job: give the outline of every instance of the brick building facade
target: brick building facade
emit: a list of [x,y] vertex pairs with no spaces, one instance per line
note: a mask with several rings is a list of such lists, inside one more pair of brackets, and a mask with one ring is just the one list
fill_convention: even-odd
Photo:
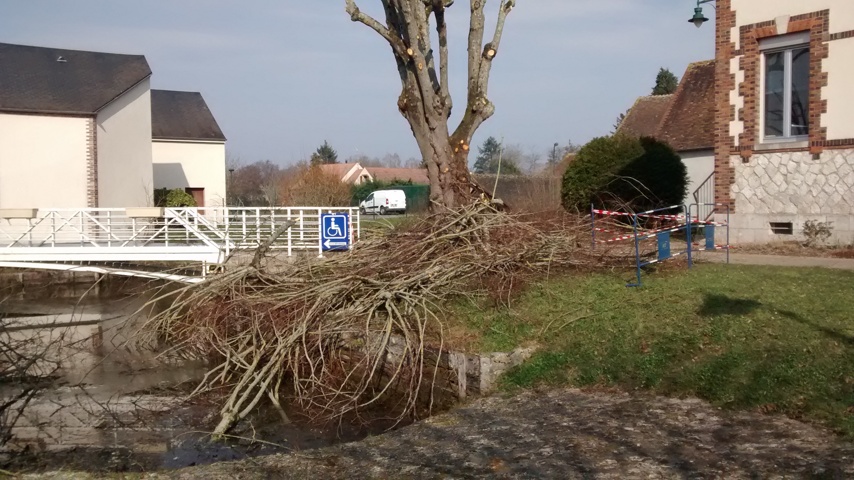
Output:
[[715,106],[715,197],[717,202],[730,205],[733,241],[739,243],[797,238],[806,220],[833,221],[833,241],[849,243],[854,240],[854,91],[850,87],[854,82],[854,3],[850,0],[717,0],[716,21]]

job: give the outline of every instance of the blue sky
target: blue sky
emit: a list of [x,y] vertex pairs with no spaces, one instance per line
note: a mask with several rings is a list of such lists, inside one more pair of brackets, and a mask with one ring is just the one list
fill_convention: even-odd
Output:
[[[342,158],[361,154],[378,157],[397,152],[404,160],[419,154],[407,124],[395,107],[400,85],[390,50],[376,34],[359,24],[352,23],[344,10],[344,0],[254,0],[248,3],[225,0],[3,0],[0,4],[0,42],[145,55],[153,71],[152,88],[201,91],[228,138],[228,154],[244,163],[268,159],[283,165],[304,159],[326,138]],[[660,66],[668,68],[680,77],[689,62],[714,58],[714,29],[711,23],[698,30],[687,22],[695,5],[691,0],[519,0],[507,22],[502,47],[494,65],[489,94],[497,112],[474,137],[478,145],[490,134],[531,152],[546,153],[556,141],[580,143],[609,132],[616,116],[630,107],[637,96],[648,94]],[[459,0],[449,11],[452,93],[459,111],[465,96],[465,37],[467,33],[468,1]],[[379,0],[358,0],[364,12],[378,12]],[[490,0],[490,25],[499,0]],[[707,4],[706,15],[712,19],[715,11]]]

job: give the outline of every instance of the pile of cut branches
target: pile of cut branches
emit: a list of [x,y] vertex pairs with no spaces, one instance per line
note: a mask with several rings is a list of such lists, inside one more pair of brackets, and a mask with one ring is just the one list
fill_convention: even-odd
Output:
[[430,216],[414,226],[360,241],[351,252],[328,255],[325,259],[307,258],[277,262],[273,259],[231,268],[205,282],[178,290],[172,306],[151,320],[147,329],[185,355],[202,355],[214,362],[195,393],[225,389],[226,395],[215,435],[223,434],[261,402],[268,400],[287,418],[279,402],[285,388],[305,410],[333,419],[393,397],[399,401],[401,416],[416,414],[424,391],[432,392],[437,370],[435,356],[424,355],[428,346],[442,349],[442,307],[455,295],[487,289],[494,298],[504,298],[521,283],[555,270],[589,267],[597,262],[584,247],[590,227],[570,217],[539,222],[494,211],[489,205],[480,204]]

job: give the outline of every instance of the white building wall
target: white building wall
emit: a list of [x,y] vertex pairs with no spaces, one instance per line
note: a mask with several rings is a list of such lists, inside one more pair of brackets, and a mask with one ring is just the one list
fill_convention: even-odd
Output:
[[[827,140],[849,139],[854,138],[854,121],[851,116],[854,111],[854,60],[854,37],[828,42],[829,49],[828,58],[823,60],[823,70],[828,73],[828,84],[823,90],[823,98],[827,99],[827,112],[822,117],[822,125],[827,127]],[[854,20],[854,7],[849,16]],[[830,16],[835,16],[835,10]],[[850,3],[854,6],[854,0]]]
[[155,188],[204,188],[205,206],[212,207],[226,206],[226,168],[225,143],[203,142],[186,142],[154,140],[152,144],[153,164],[153,179]]
[[150,80],[146,79],[102,109],[96,117],[97,133],[99,207],[127,207],[148,206],[152,204],[154,187],[152,161]]
[[849,0],[732,0],[732,9],[736,12],[737,20],[736,32],[738,27],[772,20],[779,16],[784,15],[794,16],[829,9],[831,13],[830,26],[831,32],[854,30],[854,2]]
[[[762,242],[802,238],[803,223],[808,220],[832,222],[833,232],[830,242],[848,244],[854,240],[854,150],[826,150],[817,161],[807,152],[757,154],[753,156],[748,163],[743,163],[741,157],[735,155],[730,161],[735,170],[735,183],[732,187],[737,213],[732,216],[733,243]],[[793,223],[794,236],[772,234],[770,222]]]
[[[701,185],[714,171],[714,163],[715,159],[713,150],[703,150],[692,152],[678,152],[688,172],[689,182],[687,193],[684,202],[686,205],[695,203],[693,194]],[[712,199],[700,199],[701,203],[714,203],[713,197],[714,193],[712,189]]]
[[0,114],[0,208],[83,208],[87,206],[87,132],[88,118],[32,115]]

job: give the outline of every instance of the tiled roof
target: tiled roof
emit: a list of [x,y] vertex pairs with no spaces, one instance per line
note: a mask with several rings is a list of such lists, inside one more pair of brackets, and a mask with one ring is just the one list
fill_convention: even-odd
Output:
[[34,113],[93,114],[149,76],[151,71],[144,56],[80,51],[0,43],[0,111]]
[[410,181],[414,184],[429,184],[429,180],[427,170],[422,168],[387,168],[367,167],[367,169],[375,181],[379,181],[390,182],[395,180],[404,181]]
[[168,91],[164,90],[151,90],[152,139],[198,140],[225,141],[226,139],[205,101],[200,93],[196,92]]
[[668,143],[677,151],[683,151],[707,149],[713,149],[715,137],[714,131],[715,99],[715,60],[691,63],[684,74],[667,113],[661,123],[656,137]]
[[[331,175],[347,183],[353,183],[358,179],[363,168],[359,163],[334,163],[332,164],[323,164],[319,165],[320,169],[327,175]],[[343,178],[355,167],[357,167],[357,172],[349,177],[347,178]]]
[[690,63],[680,82],[676,92],[670,95],[640,97],[629,112],[617,132],[638,136],[650,136],[666,142],[677,152],[684,151],[714,149],[715,79],[715,60]]
[[674,95],[658,95],[652,96],[639,97],[631,108],[617,130],[620,133],[641,137],[655,136],[657,133],[662,120],[671,104],[672,99]]

